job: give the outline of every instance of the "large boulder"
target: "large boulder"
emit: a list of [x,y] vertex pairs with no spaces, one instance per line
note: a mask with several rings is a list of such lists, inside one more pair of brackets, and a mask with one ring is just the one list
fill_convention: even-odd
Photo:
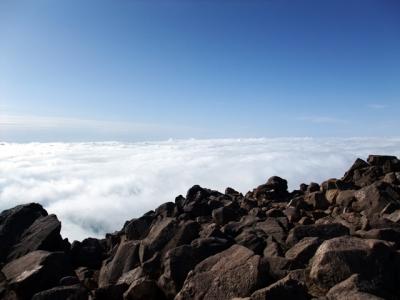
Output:
[[145,239],[141,241],[140,246],[140,255],[141,263],[153,256],[155,252],[160,251],[174,236],[178,228],[178,224],[176,220],[172,218],[162,218],[152,225],[150,231]]
[[395,156],[375,155],[370,155],[367,160],[370,165],[382,167],[384,173],[386,173],[400,171],[400,160]]
[[353,178],[354,173],[356,170],[368,168],[370,165],[365,161],[359,158],[356,159],[356,160],[350,168],[345,174],[343,178],[344,181],[351,181]]
[[228,241],[220,238],[211,237],[209,238],[200,238],[195,240],[189,245],[183,245],[169,250],[165,256],[163,264],[163,269],[164,271],[159,280],[159,284],[168,298],[173,299],[182,287],[187,275],[199,262],[208,257],[227,249],[232,244]]
[[105,250],[102,244],[98,239],[92,238],[86,238],[82,242],[76,241],[72,244],[71,249],[71,256],[73,264],[75,268],[80,267],[86,267],[94,269],[99,269],[101,266]]
[[385,299],[380,297],[376,295],[382,295],[389,296],[385,291],[381,289],[372,281],[365,280],[361,278],[360,274],[354,274],[349,277],[343,281],[337,284],[330,289],[326,295],[327,300],[349,300],[353,299],[360,300],[382,300]]
[[372,280],[388,291],[396,288],[395,279],[393,275],[396,271],[393,262],[396,257],[391,243],[383,241],[371,239],[363,239],[355,237],[343,236],[324,241],[317,251],[314,257],[311,265],[310,276],[311,280],[321,288],[327,290],[342,281],[346,279],[353,274],[359,274],[365,279]]
[[290,230],[286,242],[290,246],[292,246],[298,242],[305,237],[318,237],[324,240],[329,239],[336,237],[345,235],[349,235],[349,229],[341,224],[335,223],[329,224],[321,224],[303,225],[299,225]]
[[18,258],[32,251],[39,250],[56,251],[60,251],[64,250],[63,241],[60,234],[61,227],[61,223],[55,215],[47,215],[49,216],[44,216],[37,219],[24,231],[19,240],[9,251],[7,258],[7,262],[17,258]]
[[222,252],[208,258],[203,261],[196,266],[193,272],[189,274],[182,289],[176,297],[175,300],[194,299],[214,299],[227,300],[236,297],[244,297],[249,296],[256,290],[266,284],[267,280],[268,267],[263,262],[260,256],[254,254],[251,250],[239,245],[233,245],[232,247]]
[[260,255],[264,252],[263,251],[266,246],[266,241],[268,237],[268,235],[262,230],[258,229],[246,228],[235,238],[236,243],[243,246],[247,247],[255,253]]
[[366,215],[371,216],[371,215],[380,213],[386,206],[392,203],[393,205],[398,206],[400,205],[400,197],[396,190],[392,186],[392,185],[385,182],[376,182],[371,185],[369,185],[359,190],[355,194],[355,200],[352,204],[353,210],[359,212],[363,211]]
[[157,208],[155,210],[155,214],[156,216],[167,217],[174,217],[178,215],[178,208],[176,204],[172,202],[167,202],[162,204]]
[[139,256],[139,242],[135,241],[126,240],[121,242],[114,256],[109,259],[104,261],[99,276],[99,287],[105,287],[111,284],[115,284],[121,276],[123,274],[135,268],[140,265]]
[[160,252],[161,258],[168,250],[185,244],[189,244],[198,237],[201,227],[197,222],[189,220],[190,221],[182,221],[178,223],[174,218],[165,218],[153,225],[147,237],[141,241],[139,253],[140,259],[142,263],[153,256],[156,252]]
[[256,291],[251,295],[250,300],[289,300],[293,299],[300,300],[306,300],[311,299],[310,295],[308,294],[306,284],[296,279],[289,275],[284,278],[280,280],[265,288]]
[[76,285],[66,286],[54,287],[54,288],[37,293],[33,296],[32,300],[56,300],[54,299],[61,300],[87,300],[89,299],[89,295],[86,289],[81,286],[78,284]]
[[287,180],[277,176],[273,176],[268,179],[266,184],[265,185],[265,186],[268,191],[272,190],[276,192],[286,192],[288,188],[287,181]]
[[239,216],[238,210],[230,206],[225,206],[213,210],[212,212],[212,216],[215,223],[219,225],[223,225],[231,221],[232,221],[236,220]]
[[182,221],[178,224],[175,232],[173,236],[168,242],[162,249],[162,254],[173,248],[177,247],[182,245],[189,244],[194,240],[199,237],[199,233],[201,229],[201,228],[200,224],[194,221],[190,220],[188,221]]
[[400,229],[392,228],[375,228],[367,231],[363,231],[361,230],[356,232],[355,234],[360,237],[367,239],[376,239],[388,241],[393,242],[396,246],[398,249],[400,246]]
[[37,250],[10,262],[3,267],[1,271],[6,277],[10,290],[16,294],[18,300],[30,299],[35,293],[51,288],[57,285],[62,277],[73,274],[68,260],[64,253],[60,252],[50,252],[39,250]]
[[145,215],[141,217],[136,219],[133,219],[125,224],[124,229],[125,234],[128,239],[133,240],[138,240],[142,239],[146,237],[150,229],[151,224],[153,220],[153,216],[151,215]]
[[196,265],[201,259],[198,255],[197,251],[190,245],[182,245],[167,252],[164,260],[163,267],[164,271],[159,280],[159,284],[169,299],[173,299],[177,293],[182,287],[187,275],[189,271],[193,270]]
[[253,226],[257,229],[261,230],[266,234],[273,237],[274,239],[280,243],[284,243],[285,240],[287,235],[286,231],[283,225],[279,222],[277,218],[267,218],[266,220],[261,222],[258,222]]
[[317,191],[309,194],[305,197],[305,202],[309,204],[315,209],[326,209],[328,208],[330,204],[326,198],[325,193],[321,191]]
[[223,194],[200,187],[199,185],[195,185],[187,191],[186,199],[182,199],[176,200],[178,208],[182,209],[184,213],[185,213],[192,217],[192,218],[200,216],[207,216],[211,214],[212,209],[208,204],[209,197],[212,195],[218,196]]
[[322,242],[321,238],[315,237],[306,237],[292,247],[285,253],[285,257],[293,262],[291,263],[299,268],[305,267],[309,261],[314,255],[316,251]]
[[98,300],[123,300],[123,295],[126,290],[127,290],[128,286],[125,284],[111,284],[113,285],[108,285],[95,289],[93,293],[94,295],[93,299]]
[[346,207],[350,207],[352,203],[353,202],[357,199],[355,199],[356,190],[350,190],[352,189],[348,190],[339,191],[336,197],[335,201],[338,206]]
[[5,210],[0,214],[0,262],[5,260],[9,253],[10,248],[19,241],[20,237],[31,224],[37,219],[41,217],[47,216],[47,213],[40,204],[34,203],[29,204],[17,206],[11,209]]
[[140,300],[144,299],[149,300],[162,300],[166,299],[163,293],[157,285],[156,281],[149,279],[139,278],[141,279],[136,280],[132,283],[128,289],[124,294],[124,300]]
[[288,200],[287,198],[289,194],[287,191],[287,181],[277,176],[273,176],[266,181],[268,182],[259,186],[251,192],[249,192],[246,196],[259,200],[263,201],[264,200],[278,202],[283,202]]
[[124,300],[144,300],[142,299],[151,300],[162,300],[166,299],[163,293],[157,285],[156,281],[149,279],[139,278],[141,279],[136,280],[131,284],[129,288],[124,294]]

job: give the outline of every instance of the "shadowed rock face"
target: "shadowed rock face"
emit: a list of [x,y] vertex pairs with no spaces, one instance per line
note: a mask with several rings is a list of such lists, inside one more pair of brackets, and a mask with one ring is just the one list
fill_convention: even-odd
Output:
[[34,221],[41,217],[47,216],[47,213],[39,204],[33,203],[25,205],[20,205],[8,210],[3,211],[0,215],[0,260],[3,261],[8,257],[11,246],[12,248],[17,242],[18,244],[20,238],[23,234],[31,225]]
[[302,184],[298,190],[287,191],[287,180],[274,176],[244,195],[228,187],[224,193],[196,186],[191,187],[185,197],[179,196],[172,202],[167,202],[142,216],[126,222],[122,230],[106,235],[104,239],[89,238],[71,245],[60,237],[61,224],[55,215],[50,215],[38,204],[33,203],[14,207],[0,213],[0,299],[24,300],[33,299],[76,299],[80,300],[147,299],[151,300],[170,299],[306,299],[319,298],[328,300],[341,299],[400,299],[400,175],[400,162],[396,157],[372,155],[366,160],[358,159],[340,179],[331,178],[321,183]]
[[208,258],[197,265],[187,278],[181,291],[175,299],[181,300],[197,298],[198,299],[230,299],[236,296],[241,297],[247,296],[260,287],[266,284],[267,280],[267,265],[263,263],[262,258],[247,248],[239,245],[233,245],[231,248]]

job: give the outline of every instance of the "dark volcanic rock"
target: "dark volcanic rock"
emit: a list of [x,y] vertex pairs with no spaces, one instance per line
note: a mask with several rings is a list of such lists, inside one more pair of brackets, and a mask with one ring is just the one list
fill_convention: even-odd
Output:
[[109,285],[98,288],[93,292],[95,300],[112,300],[110,299],[117,300],[123,300],[123,295],[126,290],[127,290],[128,286],[125,284],[112,284],[114,285]]
[[356,170],[364,169],[369,167],[370,165],[365,161],[359,158],[356,159],[356,160],[350,168],[345,174],[343,178],[344,181],[349,181],[353,180],[353,177]]
[[284,243],[287,234],[284,227],[276,218],[267,218],[267,220],[261,222],[257,222],[254,227],[264,232],[269,236],[275,237],[273,238],[280,243]]
[[290,260],[291,260],[294,265],[299,268],[305,267],[309,261],[314,255],[316,251],[322,242],[321,238],[315,237],[305,237],[296,244],[285,253],[285,257]]
[[235,238],[236,243],[243,246],[247,247],[255,253],[261,255],[266,245],[266,241],[268,237],[266,233],[262,230],[258,229],[253,229],[249,228],[247,229],[246,229]]
[[0,262],[5,260],[9,253],[10,248],[19,241],[20,237],[31,224],[37,219],[41,217],[47,216],[47,213],[40,204],[32,203],[31,204],[21,205],[15,207],[4,211],[0,215]]
[[101,242],[97,239],[91,238],[87,238],[81,242],[75,241],[71,246],[71,254],[72,262],[75,268],[83,266],[88,267],[94,269],[99,269],[101,266],[105,250]]
[[150,229],[150,226],[153,220],[153,216],[146,216],[146,215],[139,218],[131,220],[125,225],[124,229],[126,237],[131,240],[137,240],[142,239],[146,237]]
[[386,295],[385,291],[383,291],[372,281],[363,280],[358,274],[353,274],[345,280],[339,283],[330,289],[325,297],[329,300],[354,299],[377,300],[381,300],[385,299],[375,295],[380,294]]
[[304,225],[300,225],[294,228],[290,231],[286,241],[287,245],[293,245],[295,244],[305,237],[318,237],[325,240],[344,235],[349,235],[349,229],[341,224],[335,223],[330,224],[322,224]]
[[89,296],[87,290],[78,284],[78,285],[65,286],[57,287],[37,293],[33,296],[32,300],[72,300],[70,299],[79,300],[88,300]]
[[153,256],[155,252],[160,251],[174,236],[177,230],[178,226],[177,227],[178,222],[173,218],[164,218],[153,224],[149,233],[145,239],[140,243],[140,257],[141,263]]
[[127,272],[135,268],[140,264],[139,257],[139,245],[137,241],[123,241],[119,246],[116,252],[115,256],[105,261],[104,262],[99,275],[99,286],[104,287],[108,285],[116,283],[123,273]]
[[292,278],[288,274],[288,276],[284,278],[265,288],[258,290],[251,295],[250,300],[289,300],[293,299],[300,300],[307,300],[311,298],[307,291],[306,285],[304,283]]
[[215,197],[223,194],[203,188],[197,185],[196,185],[188,190],[185,201],[183,201],[182,206],[183,211],[192,217],[205,216],[210,215],[212,208],[208,204],[209,196],[214,195]]
[[356,201],[353,202],[352,207],[355,211],[364,211],[368,215],[379,213],[384,209],[387,205],[392,203],[397,206],[400,205],[400,197],[397,191],[390,184],[383,182],[376,182],[359,190],[355,193],[355,197]]
[[195,240],[189,245],[185,245],[169,250],[165,257],[163,266],[164,272],[160,278],[159,283],[167,297],[172,299],[182,287],[187,275],[199,262],[208,257],[227,249],[231,244],[228,240],[212,237],[208,238],[200,238]]
[[306,203],[307,203],[313,206],[313,208],[318,209],[326,209],[329,207],[329,203],[330,204],[326,198],[324,193],[320,191],[309,193],[305,199]]
[[256,255],[250,250],[242,246],[235,245],[225,251],[208,258],[197,265],[192,273],[189,274],[180,293],[176,296],[176,300],[193,299],[194,296],[199,299],[218,299],[222,300],[237,297],[243,297],[250,296],[252,292],[263,285],[267,282],[267,265],[263,264],[260,256]]
[[380,282],[382,288],[386,290],[394,290],[396,286],[393,275],[390,274],[395,274],[395,267],[393,263],[395,258],[395,254],[390,244],[383,241],[371,239],[362,239],[348,236],[344,236],[325,241],[318,249],[312,263],[310,273],[310,277],[320,288],[328,289],[332,287],[353,274],[360,274],[363,278],[371,280],[375,282]]
[[197,251],[193,247],[189,245],[184,245],[179,247],[172,249],[168,251],[164,260],[164,264],[163,266],[164,272],[159,280],[159,285],[161,286],[168,298],[173,299],[177,293],[182,287],[187,275],[196,265],[201,259],[198,255]]
[[224,206],[213,210],[212,212],[212,216],[215,223],[219,225],[223,225],[231,221],[232,221],[236,220],[239,216],[238,211],[233,208]]
[[38,250],[57,251],[62,251],[64,247],[62,239],[60,233],[61,228],[61,224],[55,215],[48,215],[37,219],[27,228],[21,236],[19,242],[14,245],[10,250],[7,259],[9,261],[20,257],[32,251]]
[[166,299],[163,293],[159,288],[157,284],[154,280],[146,279],[141,278],[141,279],[136,280],[131,284],[129,288],[124,294],[124,300],[140,300],[144,299],[149,300],[162,300]]
[[31,296],[37,292],[51,288],[57,285],[60,279],[72,273],[69,263],[64,253],[60,252],[50,252],[39,250],[30,253],[7,264],[1,269],[7,280],[9,288],[17,295],[18,299],[30,299]]
[[277,192],[286,192],[288,187],[287,182],[286,180],[281,178],[277,176],[272,176],[274,177],[270,177],[265,185],[265,186],[267,189],[268,190],[273,190]]

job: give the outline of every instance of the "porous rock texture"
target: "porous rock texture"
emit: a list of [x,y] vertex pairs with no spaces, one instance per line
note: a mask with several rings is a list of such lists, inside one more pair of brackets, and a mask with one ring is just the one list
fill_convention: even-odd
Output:
[[366,161],[358,158],[341,179],[329,179],[321,183],[302,184],[299,189],[289,192],[287,181],[277,176],[271,177],[263,184],[244,195],[228,187],[224,193],[196,186],[191,187],[185,197],[179,196],[172,202],[167,202],[140,217],[127,221],[121,230],[106,235],[104,239],[90,238],[70,243],[60,235],[61,224],[55,215],[49,215],[39,204],[33,203],[22,205],[3,211],[0,216],[0,298],[9,300],[48,299],[136,300],[237,299],[319,299],[324,300],[347,299],[400,299],[400,188],[400,161],[394,156],[370,155]]

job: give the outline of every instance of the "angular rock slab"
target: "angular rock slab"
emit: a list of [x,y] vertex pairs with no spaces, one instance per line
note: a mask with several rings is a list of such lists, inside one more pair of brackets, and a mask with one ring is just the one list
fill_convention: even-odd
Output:
[[57,251],[63,251],[63,241],[60,234],[61,227],[61,223],[55,215],[49,215],[47,216],[41,217],[34,221],[24,232],[21,237],[19,242],[14,245],[10,250],[10,251],[6,261],[10,261],[23,256],[29,253],[36,250]]
[[61,300],[87,300],[89,299],[88,292],[78,284],[77,285],[67,286],[61,286],[57,287],[37,293],[33,296],[32,300],[56,300],[54,299]]
[[137,241],[126,240],[120,243],[120,244],[114,256],[111,260],[103,262],[103,266],[100,270],[99,279],[99,287],[104,287],[110,284],[115,284],[121,276],[122,274],[131,270],[138,266],[140,264],[138,255],[139,245]]
[[285,253],[285,257],[290,260],[291,260],[293,264],[297,267],[301,268],[308,264],[308,262],[314,255],[316,251],[322,242],[323,241],[316,237],[305,237],[300,242],[296,244]]
[[301,225],[297,226],[290,230],[286,242],[290,246],[292,246],[298,242],[302,239],[306,237],[318,237],[325,240],[345,235],[349,235],[350,231],[347,227],[341,224],[337,223],[332,223],[330,224],[323,224]]
[[29,204],[17,206],[11,209],[5,210],[0,214],[0,262],[4,260],[7,256],[10,249],[15,243],[17,243],[20,237],[29,226],[37,219],[44,216],[47,216],[47,212],[43,208],[41,205],[34,203]]
[[371,239],[363,239],[355,237],[345,236],[325,241],[318,249],[311,264],[310,279],[322,289],[328,289],[354,274],[360,274],[363,278],[377,282],[381,282],[382,288],[389,289],[395,288],[394,276],[395,272],[394,267],[395,253],[392,248],[392,244],[384,241]]
[[68,275],[72,274],[68,261],[64,253],[60,252],[55,252],[51,253],[46,251],[39,250],[30,253],[9,263],[2,268],[2,272],[6,276],[10,289],[15,292],[18,297],[17,300],[29,299],[37,292],[51,288],[57,285],[60,279]]
[[256,255],[250,250],[245,247],[238,245],[234,245],[228,249],[206,259],[197,265],[193,271],[189,273],[182,289],[175,298],[176,300],[197,299],[212,299],[227,300],[236,297],[243,297],[250,296],[252,292],[266,284],[268,270],[267,266],[262,260],[260,256]]
[[301,300],[306,300],[310,299],[310,295],[308,295],[307,290],[305,284],[293,278],[292,279],[289,275],[284,278],[265,288],[258,290],[251,295],[250,300],[288,300],[292,299]]
[[380,289],[375,287],[373,282],[369,281],[362,280],[358,274],[354,274],[347,279],[339,283],[330,289],[325,297],[329,300],[355,299],[366,300],[383,300],[384,298],[379,297],[373,293]]

